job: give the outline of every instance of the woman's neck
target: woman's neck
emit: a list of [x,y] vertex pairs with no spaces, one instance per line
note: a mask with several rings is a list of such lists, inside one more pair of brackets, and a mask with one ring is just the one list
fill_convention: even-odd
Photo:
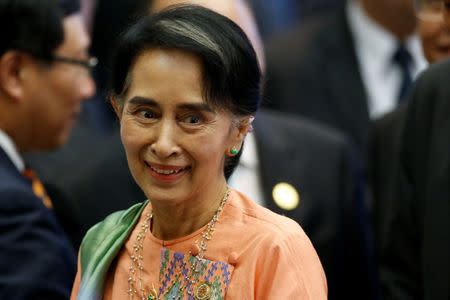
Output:
[[216,213],[226,193],[227,189],[226,182],[220,187],[210,192],[198,193],[193,197],[185,200],[180,203],[174,204],[161,203],[152,201],[152,220],[151,233],[157,238],[163,240],[171,240],[186,236],[196,231],[206,225],[213,217]]

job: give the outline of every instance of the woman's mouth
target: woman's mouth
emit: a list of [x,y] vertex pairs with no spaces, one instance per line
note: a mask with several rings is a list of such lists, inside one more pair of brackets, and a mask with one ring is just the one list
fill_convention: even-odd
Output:
[[152,165],[149,165],[150,169],[155,172],[159,174],[166,175],[177,174],[187,169],[186,167],[178,168],[180,167],[172,167],[162,168],[156,167]]
[[177,181],[191,168],[188,166],[183,167],[177,166],[172,166],[147,163],[146,161],[146,164],[148,167],[150,171],[151,176],[158,181],[166,183],[172,183]]

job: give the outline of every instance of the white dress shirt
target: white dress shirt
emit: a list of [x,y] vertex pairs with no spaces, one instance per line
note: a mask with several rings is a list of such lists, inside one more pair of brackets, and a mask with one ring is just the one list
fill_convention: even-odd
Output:
[[[369,17],[362,8],[357,0],[348,1],[347,8],[347,12],[350,30],[353,36],[357,58],[358,58],[360,71],[364,85],[368,94],[368,106],[370,118],[375,119],[393,110],[397,105],[397,100],[400,90],[402,77],[400,67],[396,65],[391,61],[394,53],[398,47],[399,42],[394,35],[389,32]],[[412,57],[412,63],[410,69],[410,73],[413,79],[428,65],[424,57],[419,38],[415,34],[404,42],[404,45],[410,53]]]
[[240,161],[234,172],[228,181],[229,185],[241,192],[257,203],[264,206],[265,202],[263,194],[261,182],[259,174],[259,163],[256,144],[256,140],[254,134],[251,132],[246,135],[244,148],[241,156]]
[[2,148],[10,159],[20,172],[24,172],[25,166],[24,162],[11,138],[3,131],[0,128],[0,148]]

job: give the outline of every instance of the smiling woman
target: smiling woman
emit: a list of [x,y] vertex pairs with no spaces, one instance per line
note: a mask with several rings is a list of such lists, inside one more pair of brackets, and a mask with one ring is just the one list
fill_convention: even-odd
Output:
[[[223,174],[225,157],[224,152],[234,147],[240,148],[243,139],[248,130],[248,117],[234,116],[226,110],[219,111],[219,107],[215,107],[205,102],[202,87],[202,67],[200,59],[196,55],[178,50],[150,49],[139,55],[135,62],[130,85],[125,95],[124,104],[116,103],[116,110],[121,121],[122,138],[126,151],[130,168],[136,181],[152,201],[154,214],[159,215],[158,209],[167,210],[167,205],[182,204],[179,214],[195,224],[190,225],[183,219],[184,226],[175,226],[179,229],[185,227],[185,232],[171,231],[166,232],[161,226],[167,226],[155,217],[153,224],[153,233],[161,231],[160,236],[165,239],[176,238],[192,231],[191,227],[195,228],[211,218],[211,199],[219,200],[226,190],[226,183]],[[204,210],[196,208],[202,203]],[[169,220],[173,227],[173,220]]]
[[71,299],[175,299],[266,299],[270,298],[293,299],[326,299],[326,282],[320,262],[310,242],[298,224],[291,220],[273,213],[255,203],[237,191],[228,188],[226,178],[234,167],[260,101],[261,76],[255,52],[242,30],[230,20],[210,10],[196,6],[176,6],[150,17],[145,17],[127,31],[119,44],[115,64],[112,97],[112,103],[120,121],[122,139],[132,176],[150,200],[122,212],[115,213],[89,231],[81,246],[79,270]]

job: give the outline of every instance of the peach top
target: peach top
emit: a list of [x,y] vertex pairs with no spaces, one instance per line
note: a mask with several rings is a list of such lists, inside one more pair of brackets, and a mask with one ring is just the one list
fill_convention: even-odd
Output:
[[[218,221],[212,238],[207,244],[206,259],[229,265],[230,279],[227,283],[225,299],[307,299],[316,300],[327,299],[327,285],[325,275],[318,257],[309,239],[299,225],[294,221],[286,217],[274,213],[267,209],[260,206],[239,192],[232,190]],[[171,252],[188,253],[198,251],[195,242],[201,239],[202,228],[185,237],[169,241],[163,241],[156,238],[148,231],[143,242],[143,261],[144,269],[141,277],[147,292],[153,287],[158,290],[161,284],[160,268],[162,264],[163,246]],[[146,215],[151,209],[150,205],[145,209],[131,235],[115,261],[111,266],[106,281],[103,299],[129,299],[128,292],[129,286],[128,282],[132,248]],[[71,299],[76,299],[80,283],[80,263],[74,284]]]

